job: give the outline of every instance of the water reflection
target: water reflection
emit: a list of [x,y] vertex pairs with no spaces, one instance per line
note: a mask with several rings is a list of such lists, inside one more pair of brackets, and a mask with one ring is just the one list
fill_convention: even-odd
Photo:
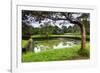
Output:
[[51,49],[60,49],[65,48],[72,47],[77,44],[80,44],[80,41],[78,40],[72,39],[62,38],[58,38],[56,39],[45,40],[35,41],[35,43],[34,52],[38,52],[45,51]]

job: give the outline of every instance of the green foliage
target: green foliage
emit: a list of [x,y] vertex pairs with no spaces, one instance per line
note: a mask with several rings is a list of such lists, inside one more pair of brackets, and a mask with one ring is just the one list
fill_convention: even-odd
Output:
[[22,36],[27,35],[31,35],[33,32],[33,27],[29,25],[25,24],[27,23],[22,23]]
[[[87,47],[91,47],[90,46],[88,42],[86,48],[82,49],[81,48],[78,52],[81,56],[85,56],[90,57],[90,49]],[[87,50],[87,48],[88,48],[88,49]]]
[[65,34],[67,31],[68,31],[66,26],[62,26],[62,29]]
[[46,35],[44,36],[48,37],[48,35],[52,34],[53,30],[53,26],[52,26],[48,23],[44,23],[44,25],[41,25],[39,30],[40,30],[39,34],[40,32],[40,35]]
[[90,33],[90,25],[89,21],[85,20],[83,20],[82,23],[84,24],[86,33],[87,34],[89,35]]
[[28,40],[22,40],[21,45],[22,43],[22,48],[26,48],[27,44],[28,44]]
[[82,56],[86,56],[89,57],[90,53],[87,49],[82,49],[84,50],[79,50],[79,54]]

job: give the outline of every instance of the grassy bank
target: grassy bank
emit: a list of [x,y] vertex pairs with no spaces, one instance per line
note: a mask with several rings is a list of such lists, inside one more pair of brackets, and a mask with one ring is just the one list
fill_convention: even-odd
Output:
[[89,59],[89,54],[90,56],[89,52],[90,54],[89,49],[90,51],[90,46],[88,42],[86,45],[85,51],[84,49],[83,52],[80,53],[79,49],[80,51],[80,45],[76,45],[76,46],[70,48],[56,49],[52,49],[47,51],[41,52],[36,53],[30,52],[27,53],[22,55],[22,61],[25,62],[34,62],[47,61],[55,61],[68,60],[82,59]]
[[[81,35],[78,35],[68,34],[66,35],[48,35],[48,38],[68,38],[79,39],[80,40],[81,39]],[[47,37],[44,35],[34,35],[30,37],[34,38],[32,39],[37,39],[42,38],[42,39]],[[90,36],[88,34],[86,37],[86,40],[90,40]]]

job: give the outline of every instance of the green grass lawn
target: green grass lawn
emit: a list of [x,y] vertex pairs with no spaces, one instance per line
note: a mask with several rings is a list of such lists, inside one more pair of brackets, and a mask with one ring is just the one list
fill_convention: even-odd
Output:
[[64,35],[81,35],[81,33],[64,33]]
[[22,62],[35,62],[48,61],[56,61],[67,60],[71,60],[84,59],[89,59],[90,53],[90,44],[88,43],[87,42],[86,47],[81,53],[80,50],[80,45],[77,45],[73,47],[69,48],[57,49],[53,49],[42,52],[34,53],[35,52],[30,52],[23,54],[22,55]]

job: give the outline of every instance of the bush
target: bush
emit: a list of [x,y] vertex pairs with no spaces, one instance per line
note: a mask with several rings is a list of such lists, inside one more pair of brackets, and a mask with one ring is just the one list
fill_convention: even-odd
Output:
[[89,57],[90,55],[90,54],[89,50],[85,49],[81,50],[78,51],[79,55]]

